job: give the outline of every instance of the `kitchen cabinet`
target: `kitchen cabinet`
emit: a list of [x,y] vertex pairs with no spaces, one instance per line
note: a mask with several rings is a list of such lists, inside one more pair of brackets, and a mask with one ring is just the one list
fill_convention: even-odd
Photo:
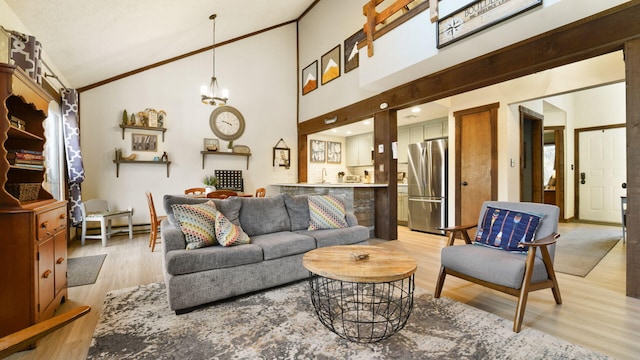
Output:
[[373,148],[373,134],[371,133],[358,135],[346,138],[346,166],[368,166],[373,164],[373,158],[372,154]]
[[410,133],[408,128],[404,127],[398,129],[398,163],[408,163],[408,145],[410,142]]
[[0,64],[0,98],[4,102],[0,107],[0,133],[5,151],[0,159],[0,229],[4,229],[0,237],[0,323],[0,337],[17,331],[49,318],[67,297],[67,202],[54,199],[52,195],[42,187],[46,170],[43,156],[45,140],[43,122],[47,117],[48,107],[53,98],[21,69],[9,64]]
[[397,207],[397,218],[398,224],[402,225],[406,225],[408,221],[408,195],[406,186],[398,186]]
[[424,135],[424,128],[423,124],[418,124],[420,125],[414,125],[409,127],[409,143],[416,143],[423,142],[425,138]]

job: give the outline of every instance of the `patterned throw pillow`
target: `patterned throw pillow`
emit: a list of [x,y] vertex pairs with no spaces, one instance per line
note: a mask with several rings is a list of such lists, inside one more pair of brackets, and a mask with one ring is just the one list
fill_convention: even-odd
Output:
[[187,244],[186,249],[190,250],[214,245],[216,240],[215,235],[215,216],[219,212],[211,200],[205,203],[192,205],[182,204],[176,204],[172,205],[173,212],[180,228],[185,236]]
[[344,216],[346,212],[344,202],[338,197],[331,195],[312,195],[308,197],[310,220],[308,230],[332,229],[349,227]]
[[481,224],[476,235],[475,242],[483,245],[500,248],[510,251],[515,251],[526,252],[529,248],[521,244],[523,242],[532,242],[535,238],[535,234],[541,219],[541,216],[524,212],[498,208],[487,207]]
[[220,212],[218,211],[215,217],[215,233],[218,243],[226,247],[235,245],[248,244],[250,243],[250,237],[244,232],[240,226],[234,224],[229,220]]

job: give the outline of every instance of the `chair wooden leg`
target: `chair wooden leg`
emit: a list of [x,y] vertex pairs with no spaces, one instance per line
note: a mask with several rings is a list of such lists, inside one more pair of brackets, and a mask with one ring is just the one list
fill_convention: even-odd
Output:
[[157,224],[154,224],[151,231],[151,235],[149,236],[153,237],[151,239],[151,251],[153,252],[155,248],[157,237],[158,230],[157,229]]
[[434,298],[438,298],[441,296],[441,292],[443,287],[446,275],[445,267],[441,266],[436,286],[434,293]]
[[549,278],[553,283],[552,291],[555,300],[557,304],[562,304],[562,301],[555,271],[553,267],[553,264],[551,260],[550,255],[546,246],[542,246],[541,249],[542,258]]
[[514,322],[513,331],[517,333],[520,332],[522,325],[528,297],[529,290],[531,282],[531,278],[533,273],[533,269],[536,255],[536,247],[530,247],[527,255],[525,271],[523,282],[518,300]]

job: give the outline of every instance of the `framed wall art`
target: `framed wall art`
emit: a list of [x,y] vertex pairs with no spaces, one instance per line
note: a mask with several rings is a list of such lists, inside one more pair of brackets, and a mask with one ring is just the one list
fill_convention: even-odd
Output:
[[336,47],[324,54],[321,58],[321,70],[322,74],[321,83],[323,85],[339,77],[340,75],[340,45],[337,45]]
[[344,41],[344,72],[346,73],[354,69],[359,67],[359,60],[358,43],[364,40],[365,38],[363,29],[361,29]]
[[327,144],[327,163],[334,163],[339,164],[343,161],[341,161],[342,149],[342,143],[340,142],[336,142],[328,141]]
[[147,151],[156,152],[157,150],[158,139],[158,135],[139,134],[132,134],[132,151]]
[[305,95],[314,90],[317,89],[318,85],[317,81],[318,73],[317,68],[318,64],[317,60],[316,60],[302,70],[302,95]]
[[273,150],[273,160],[274,166],[289,168],[290,166],[290,148],[286,148],[274,147]]
[[318,140],[311,140],[310,162],[317,163],[322,163],[326,162],[326,141]]

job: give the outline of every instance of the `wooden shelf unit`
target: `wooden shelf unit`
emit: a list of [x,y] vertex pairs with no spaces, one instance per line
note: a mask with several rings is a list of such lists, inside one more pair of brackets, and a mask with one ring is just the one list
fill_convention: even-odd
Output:
[[113,161],[116,165],[116,174],[118,178],[119,176],[119,170],[120,164],[147,164],[166,165],[167,169],[167,177],[169,177],[169,167],[171,163],[171,161],[164,161],[142,160],[113,160]]
[[125,129],[143,130],[147,130],[154,131],[162,132],[162,142],[164,142],[164,137],[165,133],[167,130],[166,128],[152,127],[139,126],[129,125],[121,125],[123,124],[119,125],[122,130],[122,138],[124,141],[125,137]]
[[202,169],[206,168],[205,167],[205,157],[209,155],[231,156],[242,156],[246,157],[246,168],[248,171],[249,167],[249,158],[251,155],[251,153],[236,153],[232,152],[212,151],[201,151],[202,161]]
[[[4,336],[49,318],[67,297],[67,272],[68,210],[66,201],[58,201],[42,187],[46,170],[45,166],[33,167],[10,164],[7,150],[44,153],[45,138],[43,122],[47,117],[49,103],[55,100],[21,69],[12,65],[0,64],[0,116],[0,138],[3,143],[0,147],[0,228],[4,230],[0,235],[0,317],[0,337]],[[19,196],[15,198],[7,189],[8,185],[12,186],[23,183],[37,184],[39,188],[35,200],[21,201]],[[10,116],[24,121],[24,130],[10,124]]]

